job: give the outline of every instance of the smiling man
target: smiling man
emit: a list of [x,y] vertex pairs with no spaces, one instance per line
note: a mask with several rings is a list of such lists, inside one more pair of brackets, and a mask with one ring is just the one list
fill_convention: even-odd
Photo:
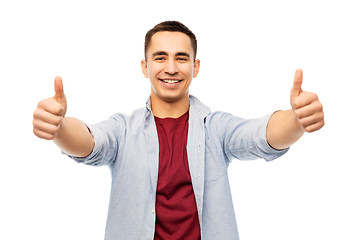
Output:
[[142,73],[151,81],[151,91],[149,100],[144,108],[137,110],[130,116],[119,113],[112,116],[107,120],[94,125],[86,125],[76,118],[65,117],[67,105],[61,78],[55,77],[55,96],[41,101],[34,112],[34,134],[38,137],[54,141],[62,150],[76,161],[94,166],[105,165],[109,166],[112,176],[112,186],[105,237],[106,240],[133,239],[210,239],[230,240],[239,239],[227,173],[227,169],[232,159],[249,159],[262,158],[268,161],[275,159],[284,154],[304,133],[319,130],[324,124],[324,116],[321,104],[316,94],[302,91],[302,70],[296,71],[290,95],[291,110],[279,111],[259,119],[246,120],[223,112],[212,112],[196,98],[188,94],[192,79],[197,76],[200,66],[200,61],[196,59],[197,44],[195,35],[184,25],[175,21],[166,21],[157,25],[145,35],[145,59],[141,61]]
[[[151,97],[152,109],[155,116],[162,117],[178,117],[188,111],[189,105],[189,88],[193,77],[197,76],[200,65],[200,61],[195,59],[195,52],[194,47],[191,43],[189,36],[182,32],[159,31],[154,33],[151,38],[146,47],[145,58],[141,63],[142,69],[144,76],[149,78],[151,83]],[[146,37],[153,33],[151,32]]]

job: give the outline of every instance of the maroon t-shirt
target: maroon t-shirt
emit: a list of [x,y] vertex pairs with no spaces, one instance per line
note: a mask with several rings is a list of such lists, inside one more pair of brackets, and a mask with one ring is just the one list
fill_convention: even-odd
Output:
[[159,142],[159,166],[156,199],[156,218],[155,233],[154,240],[160,240],[169,239],[174,240],[178,239],[197,240],[201,239],[200,234],[200,228],[195,198],[192,185],[188,164],[187,152],[186,148],[187,142],[189,112],[178,118],[165,118],[163,119],[155,117]]

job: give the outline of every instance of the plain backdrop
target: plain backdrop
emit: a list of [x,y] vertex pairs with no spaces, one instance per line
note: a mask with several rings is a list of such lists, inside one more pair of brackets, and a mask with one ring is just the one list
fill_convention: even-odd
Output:
[[360,17],[358,4],[354,1],[285,0],[219,1],[75,1],[31,1],[1,0],[0,5],[0,121],[1,151],[0,162],[0,239],[12,240],[25,239],[54,240],[103,239],[104,235],[111,181],[108,167],[91,167],[76,163],[60,153],[54,143],[36,138],[32,132],[32,114],[39,100],[54,96],[53,82],[56,75],[62,76],[68,103],[67,115],[76,117],[88,123],[96,123],[117,112],[127,113],[144,106],[150,92],[150,83],[141,73],[140,62],[143,57],[143,44],[145,32],[163,20],[179,20],[189,27],[198,37],[198,57],[201,61],[200,73],[193,81],[190,91],[213,110],[225,111],[244,118],[258,118],[274,110],[289,109],[289,94],[296,68],[302,68],[304,72],[303,90],[316,92],[324,106],[326,125],[321,131],[305,135],[285,156],[269,163],[263,160],[245,161],[234,160],[228,169],[239,232],[241,240],[337,239],[360,240],[360,210],[359,115]]

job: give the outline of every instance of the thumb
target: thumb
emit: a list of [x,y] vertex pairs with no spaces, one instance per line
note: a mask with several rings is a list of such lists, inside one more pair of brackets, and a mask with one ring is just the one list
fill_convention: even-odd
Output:
[[59,76],[58,75],[55,79],[54,83],[55,95],[54,97],[57,102],[62,103],[67,100],[66,99],[63,89],[63,85],[62,78]]
[[291,100],[291,101],[296,97],[302,92],[302,88],[301,87],[303,79],[303,71],[301,69],[297,69],[295,73],[294,79],[293,86],[291,90],[291,96],[290,94]]

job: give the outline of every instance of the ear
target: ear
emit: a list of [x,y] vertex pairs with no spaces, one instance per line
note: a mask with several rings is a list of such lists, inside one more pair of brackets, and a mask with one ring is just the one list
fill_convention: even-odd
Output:
[[198,59],[196,59],[194,65],[193,78],[196,78],[199,72],[200,64],[200,60]]
[[146,60],[142,60],[141,62],[141,66],[143,74],[145,78],[148,78],[148,73],[147,64]]

